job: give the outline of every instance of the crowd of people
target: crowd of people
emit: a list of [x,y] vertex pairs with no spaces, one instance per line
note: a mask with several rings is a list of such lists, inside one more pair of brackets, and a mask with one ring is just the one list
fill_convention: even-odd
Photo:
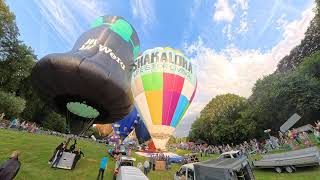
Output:
[[[219,154],[233,150],[240,150],[242,153],[247,155],[259,153],[262,154],[275,150],[279,149],[283,149],[287,150],[296,149],[302,146],[309,147],[313,145],[310,136],[311,135],[304,131],[300,131],[294,128],[284,133],[280,131],[278,133],[278,137],[270,135],[270,129],[264,132],[269,136],[265,140],[259,141],[257,139],[253,139],[236,145],[232,144],[214,145],[210,145],[199,143],[200,144],[192,143],[182,143],[175,145],[176,148],[188,150],[192,151],[194,153],[198,153],[202,156],[206,156],[209,154]],[[314,126],[309,130],[313,131],[316,143],[320,143],[320,121],[318,121],[314,123]]]
[[19,120],[21,119],[13,118],[11,121],[3,119],[3,117],[2,117],[4,113],[3,112],[1,116],[0,114],[0,128],[9,128],[18,130],[22,131],[26,131],[32,133],[38,133],[40,129],[40,127],[34,122],[30,122]]

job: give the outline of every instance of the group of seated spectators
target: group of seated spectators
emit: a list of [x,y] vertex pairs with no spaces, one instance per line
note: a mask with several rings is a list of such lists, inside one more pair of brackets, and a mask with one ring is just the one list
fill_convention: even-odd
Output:
[[[259,153],[263,154],[271,151],[279,149],[283,149],[287,150],[300,148],[301,146],[308,147],[313,145],[310,135],[306,132],[297,130],[293,128],[284,133],[280,131],[278,133],[278,137],[269,135],[270,129],[265,131],[269,137],[264,140],[260,141],[254,139],[235,145],[233,143],[229,144],[215,145],[199,144],[193,143],[187,142],[189,143],[182,143],[174,145],[173,146],[180,149],[190,150],[194,153],[199,153],[202,157],[202,155],[206,156],[209,154],[219,154],[233,150],[240,150],[243,154],[247,155]],[[320,143],[320,121],[317,121],[311,130],[313,132],[316,142],[314,143]]]
[[[0,115],[0,128],[9,128],[18,130],[22,131],[26,131],[32,133],[39,133],[40,129],[40,127],[34,122],[30,122],[19,120],[21,119],[13,118],[11,121],[3,119],[2,115]],[[4,114],[3,112],[2,114]]]

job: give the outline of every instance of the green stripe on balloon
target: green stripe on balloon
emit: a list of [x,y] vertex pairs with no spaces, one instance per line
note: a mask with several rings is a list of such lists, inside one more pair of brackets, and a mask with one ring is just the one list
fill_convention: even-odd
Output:
[[142,76],[142,81],[145,92],[146,91],[160,90],[163,89],[163,73],[161,72],[153,72],[155,73],[146,74]]
[[91,23],[90,27],[93,28],[97,27],[103,24],[104,24],[104,21],[103,17],[101,17],[97,18],[93,23]]
[[134,46],[133,50],[134,58],[135,60],[138,56],[140,51],[140,47],[138,46]]
[[115,22],[116,23],[111,24],[110,29],[116,33],[120,36],[126,41],[129,42],[129,41],[131,37],[132,32],[133,34],[133,30],[130,24],[124,20],[122,19],[120,19]]

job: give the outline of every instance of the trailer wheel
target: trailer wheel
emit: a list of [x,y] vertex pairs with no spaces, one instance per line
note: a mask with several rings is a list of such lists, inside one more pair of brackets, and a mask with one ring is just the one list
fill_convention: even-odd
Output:
[[292,173],[293,172],[293,168],[289,166],[285,167],[285,168],[288,173]]
[[275,167],[275,171],[278,173],[281,173],[282,171],[283,170],[279,167]]

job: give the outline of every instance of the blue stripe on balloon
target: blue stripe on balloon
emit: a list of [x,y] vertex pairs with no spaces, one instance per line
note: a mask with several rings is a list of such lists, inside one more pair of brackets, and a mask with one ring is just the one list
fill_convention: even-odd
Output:
[[184,111],[189,102],[186,96],[185,96],[181,94],[181,96],[180,97],[175,111],[171,122],[170,125],[170,126],[175,127],[177,126],[180,119],[183,114]]

